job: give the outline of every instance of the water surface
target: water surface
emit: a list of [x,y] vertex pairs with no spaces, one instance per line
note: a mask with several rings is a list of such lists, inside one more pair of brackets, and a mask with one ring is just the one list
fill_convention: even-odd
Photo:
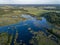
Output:
[[0,29],[0,33],[3,32],[7,32],[7,30],[9,34],[14,34],[13,37],[11,45],[15,45],[12,43],[14,42],[14,38],[16,34],[16,30],[18,33],[18,38],[16,39],[18,43],[19,41],[20,43],[20,40],[24,41],[22,42],[27,44],[28,45],[29,45],[29,41],[32,37],[34,35],[30,33],[28,29],[30,28],[34,31],[39,31],[40,30],[47,34],[49,34],[45,31],[47,30],[43,28],[45,27],[46,28],[52,28],[53,26],[49,24],[48,23],[47,21],[43,16],[41,20],[37,20],[36,17],[33,17],[29,15],[24,14],[23,13],[21,17],[26,18],[28,19],[24,21],[20,21],[19,23],[6,26],[1,26]]

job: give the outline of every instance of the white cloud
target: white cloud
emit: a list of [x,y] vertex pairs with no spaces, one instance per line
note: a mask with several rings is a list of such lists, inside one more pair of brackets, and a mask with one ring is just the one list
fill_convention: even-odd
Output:
[[60,4],[60,0],[0,0],[0,4]]

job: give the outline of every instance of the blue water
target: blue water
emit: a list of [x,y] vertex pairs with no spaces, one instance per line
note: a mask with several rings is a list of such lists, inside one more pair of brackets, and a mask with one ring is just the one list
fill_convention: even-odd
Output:
[[51,28],[52,26],[48,24],[48,23],[44,17],[43,16],[41,20],[37,20],[37,19],[29,15],[24,14],[23,13],[21,17],[27,18],[28,19],[24,21],[20,21],[19,23],[6,26],[1,26],[0,29],[0,33],[4,32],[8,32],[9,34],[13,34],[13,37],[11,45],[14,45],[13,41],[14,43],[14,39],[16,34],[16,30],[18,33],[18,38],[16,39],[18,43],[19,41],[20,43],[20,40],[24,41],[22,42],[27,44],[28,45],[29,45],[29,41],[32,37],[34,35],[30,33],[28,29],[29,28],[30,28],[34,31],[39,31],[40,30],[46,33],[47,35],[46,29],[45,31],[44,27],[47,28]]

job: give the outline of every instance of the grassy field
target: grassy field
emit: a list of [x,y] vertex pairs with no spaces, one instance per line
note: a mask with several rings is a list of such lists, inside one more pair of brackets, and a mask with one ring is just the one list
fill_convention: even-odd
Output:
[[37,17],[37,19],[41,19],[40,16],[41,15],[44,13],[48,12],[52,11],[51,12],[55,10],[45,10],[41,7],[33,7],[35,6],[27,7],[20,7],[8,6],[1,6],[0,9],[0,26],[8,25],[17,23],[21,21],[22,20],[23,21],[27,19],[19,17],[22,15],[20,14],[31,14],[29,15]]
[[4,9],[0,10],[0,26],[12,24],[14,24],[27,19],[23,18],[20,17],[22,13],[22,11],[18,10],[10,10],[12,9],[4,10],[6,9],[2,10]]
[[37,45],[60,45],[55,42],[56,41],[51,40],[51,37],[49,37],[53,35],[46,36],[46,34],[44,32],[40,31],[36,32],[33,32],[34,35],[30,41],[30,44]]
[[3,32],[1,33],[0,34],[0,44],[3,45],[10,45],[11,41],[13,36],[8,34],[9,33]]

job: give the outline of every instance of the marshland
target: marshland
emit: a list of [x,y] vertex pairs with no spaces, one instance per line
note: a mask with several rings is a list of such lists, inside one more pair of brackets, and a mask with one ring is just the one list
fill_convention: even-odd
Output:
[[59,5],[44,5],[46,6],[42,5],[1,5],[0,8],[0,44],[3,45],[60,45],[60,8],[57,7],[60,7]]

